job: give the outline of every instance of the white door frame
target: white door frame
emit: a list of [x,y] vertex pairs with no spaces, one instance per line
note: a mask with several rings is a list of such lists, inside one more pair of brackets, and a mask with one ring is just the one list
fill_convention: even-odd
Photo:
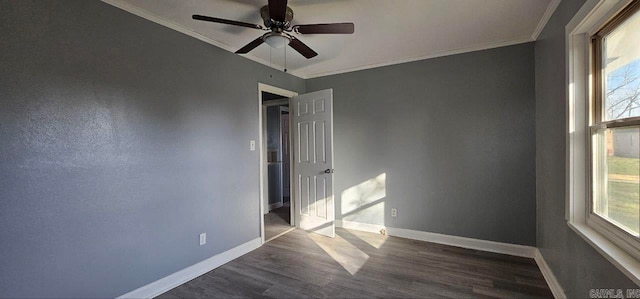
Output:
[[[260,223],[261,243],[265,244],[264,219],[264,204],[265,200],[268,200],[268,179],[266,157],[266,141],[264,137],[266,132],[266,108],[263,104],[262,96],[262,92],[266,92],[287,97],[287,102],[290,102],[290,98],[298,95],[298,93],[293,91],[288,90],[262,83],[258,83],[258,108],[259,130],[259,140],[258,144],[259,156],[259,211]],[[294,197],[293,192],[290,192],[290,222],[293,226],[294,222]],[[293,167],[293,154],[290,154],[290,166]],[[293,136],[290,136],[290,149],[293,142]],[[292,177],[290,175],[290,186],[293,186]]]

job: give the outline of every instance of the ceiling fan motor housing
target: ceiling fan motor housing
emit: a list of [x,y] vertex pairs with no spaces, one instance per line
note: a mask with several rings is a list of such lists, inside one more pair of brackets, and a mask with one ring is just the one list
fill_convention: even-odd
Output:
[[272,20],[269,14],[269,6],[268,5],[261,7],[260,13],[266,27],[272,29],[276,28],[281,29],[285,29],[289,28],[293,19],[294,15],[293,10],[289,7],[286,8],[285,21],[283,22]]
[[268,44],[271,48],[280,48],[288,46],[292,48],[306,58],[311,59],[319,54],[305,44],[299,39],[290,33],[305,35],[304,34],[354,34],[354,23],[340,23],[318,24],[296,25],[292,27],[291,23],[294,17],[293,10],[287,6],[288,0],[268,0],[268,5],[261,7],[260,13],[266,28],[260,25],[208,16],[194,14],[192,17],[194,20],[225,24],[244,27],[254,29],[268,31],[268,32],[252,41],[235,52],[239,54],[246,54],[254,49],[264,43]]

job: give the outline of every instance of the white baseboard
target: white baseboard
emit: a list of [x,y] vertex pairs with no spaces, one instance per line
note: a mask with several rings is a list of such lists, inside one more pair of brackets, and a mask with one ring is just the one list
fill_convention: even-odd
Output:
[[534,258],[544,277],[554,297],[558,299],[563,298],[567,298],[561,286],[557,280],[551,269],[546,262],[540,251],[536,249]]
[[491,241],[455,236],[441,234],[414,230],[388,227],[387,230],[387,234],[394,236],[418,240],[471,249],[510,255],[531,258],[535,256],[535,247],[514,244]]
[[[388,235],[429,242],[472,249],[531,258],[535,260],[551,290],[555,298],[566,298],[563,290],[550,268],[537,248],[527,246],[490,241],[454,236],[407,229],[389,227],[338,219],[335,223],[337,227],[376,233],[380,233],[383,228]],[[261,238],[257,238],[179,271],[120,296],[117,298],[153,298],[182,284],[256,249],[261,246]]]
[[550,268],[537,248],[528,246],[497,242],[456,236],[399,228],[388,227],[381,225],[370,224],[344,220],[336,220],[334,224],[338,227],[375,233],[379,233],[384,229],[387,235],[405,238],[471,249],[531,258],[535,260],[543,276],[555,298],[566,298],[563,289],[556,279]]
[[345,220],[335,220],[336,226],[351,229],[377,233],[380,233],[380,230],[385,229],[388,235],[393,236],[435,243],[466,248],[504,254],[530,258],[535,258],[536,247],[513,244],[491,241],[463,237],[440,234],[422,231],[390,227],[379,225],[369,224]]
[[271,210],[279,208],[283,206],[283,202],[276,202],[278,203],[269,204],[268,209],[268,211],[272,211]]
[[254,250],[261,246],[261,238],[257,238],[252,240],[193,265],[146,285],[118,297],[119,298],[152,298],[160,295],[184,283],[210,271],[241,256]]
[[378,225],[358,222],[346,220],[336,219],[334,222],[337,228],[338,227],[362,231],[376,233],[380,233],[381,230],[384,229],[386,230],[386,227],[382,225]]

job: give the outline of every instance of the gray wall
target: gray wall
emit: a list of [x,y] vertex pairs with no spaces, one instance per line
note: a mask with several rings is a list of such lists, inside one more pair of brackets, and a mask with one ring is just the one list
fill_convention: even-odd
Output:
[[[0,1],[0,152],[0,297],[115,297],[259,236],[258,151],[249,152],[249,139],[258,139],[257,83],[262,82],[304,93],[305,81],[264,66],[97,1],[22,1]],[[198,247],[199,232],[207,232],[208,243]]]
[[[259,236],[258,217],[258,152],[248,152],[248,139],[258,139],[257,82],[262,82],[304,93],[305,81],[271,69],[96,1],[0,1],[0,253],[0,297],[115,297]],[[528,245],[536,244],[535,196],[537,200],[537,244],[570,297],[587,297],[589,288],[631,288],[636,286],[567,227],[564,218],[565,163],[564,27],[583,1],[564,0],[535,44],[535,72],[533,44],[525,44],[307,80],[305,85],[310,91],[334,87],[337,218],[376,224]],[[208,232],[208,245],[197,246],[199,232]],[[391,206],[398,208],[398,219],[389,216]],[[340,201],[345,193],[351,199],[348,203]]]
[[567,226],[565,218],[565,186],[566,114],[565,77],[566,72],[565,51],[565,27],[585,1],[563,0],[541,34],[535,45],[536,113],[536,146],[537,244],[541,252],[562,286],[568,298],[588,297],[590,288],[638,288],[634,284]]
[[[307,80],[307,91],[334,88],[334,114],[336,218],[395,227],[518,244],[535,245],[535,197],[534,44],[528,43],[513,46],[420,61],[330,76]],[[398,218],[390,218],[391,207],[398,208]],[[386,174],[386,180],[370,180]]]

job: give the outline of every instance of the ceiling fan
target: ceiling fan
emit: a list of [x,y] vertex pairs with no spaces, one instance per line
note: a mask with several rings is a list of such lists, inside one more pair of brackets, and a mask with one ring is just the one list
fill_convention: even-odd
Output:
[[264,21],[264,26],[207,16],[199,15],[193,15],[192,18],[196,20],[233,25],[256,29],[260,30],[269,31],[238,50],[234,53],[241,54],[246,54],[263,43],[267,43],[270,47],[279,48],[288,45],[308,59],[312,58],[318,55],[314,50],[310,48],[292,34],[354,34],[354,23],[348,23],[315,24],[301,25],[290,25],[293,18],[293,10],[287,6],[287,0],[269,0],[267,5],[260,9],[261,16]]

